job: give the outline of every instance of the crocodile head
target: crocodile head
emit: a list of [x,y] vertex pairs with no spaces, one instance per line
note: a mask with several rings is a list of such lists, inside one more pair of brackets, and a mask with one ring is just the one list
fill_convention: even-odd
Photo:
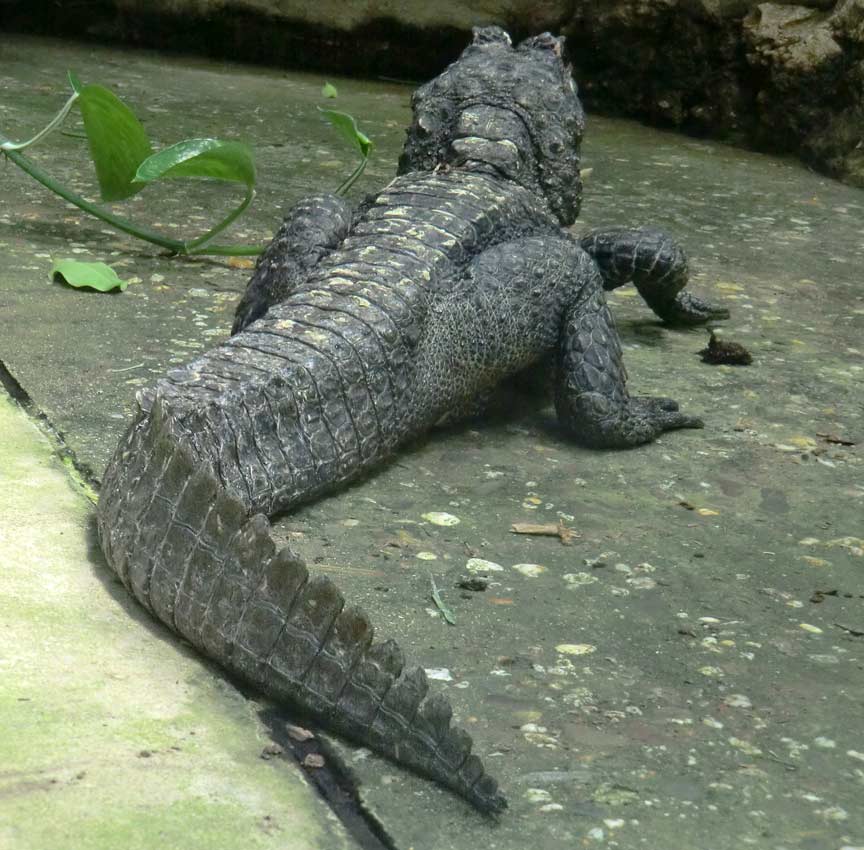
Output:
[[443,73],[417,90],[411,100],[414,116],[399,166],[399,173],[433,169],[442,165],[486,169],[542,195],[563,225],[571,224],[578,214],[581,201],[580,146],[585,124],[584,114],[570,71],[563,61],[564,39],[547,33],[527,39],[514,48],[507,33],[498,27],[475,28],[473,41]]

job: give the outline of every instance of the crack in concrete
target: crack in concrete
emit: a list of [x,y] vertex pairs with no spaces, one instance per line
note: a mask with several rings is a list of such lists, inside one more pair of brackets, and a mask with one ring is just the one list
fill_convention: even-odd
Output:
[[289,734],[284,713],[277,707],[263,709],[259,715],[275,743],[283,749],[282,757],[294,760],[312,786],[316,788],[320,795],[362,850],[399,850],[381,822],[364,805],[359,795],[357,781],[348,767],[338,755],[320,736],[316,735],[304,741],[299,741]]
[[52,446],[54,452],[66,470],[75,485],[89,501],[95,504],[98,500],[100,481],[89,465],[79,460],[75,452],[67,443],[63,434],[53,423],[45,412],[41,410],[27,391],[0,358],[0,382],[12,400],[16,402],[48,439]]

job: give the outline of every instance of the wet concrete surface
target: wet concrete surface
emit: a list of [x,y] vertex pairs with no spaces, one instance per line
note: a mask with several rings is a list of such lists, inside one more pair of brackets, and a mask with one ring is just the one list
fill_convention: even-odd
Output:
[[[381,634],[394,636],[446,693],[511,797],[511,810],[494,825],[446,794],[361,750],[332,743],[358,780],[361,798],[399,848],[574,846],[839,850],[864,846],[864,491],[861,462],[864,301],[864,193],[809,173],[798,164],[595,118],[585,147],[586,197],[579,229],[597,224],[651,224],[678,234],[692,257],[693,290],[727,304],[733,317],[717,326],[754,355],[751,367],[706,366],[695,353],[708,341],[704,329],[670,330],[659,324],[630,289],[612,295],[634,393],[670,395],[706,420],[705,430],[670,433],[653,445],[626,452],[593,452],[571,445],[556,431],[553,410],[524,397],[504,416],[438,432],[362,484],[283,519],[276,530],[369,611]],[[85,219],[7,165],[0,216],[0,358],[84,464],[98,471],[110,455],[136,390],[227,333],[235,300],[250,272],[216,260],[168,260]],[[322,79],[28,40],[0,41],[0,132],[24,138],[61,105],[59,86],[70,64],[82,77],[120,86],[160,143],[206,133],[245,138],[260,148],[261,199],[233,236],[256,242],[273,230],[280,210],[305,192],[337,185],[351,159],[314,111]],[[359,116],[379,147],[360,192],[382,185],[392,172],[407,118],[407,89],[387,84],[338,81],[341,107]],[[46,282],[52,257],[114,261],[137,281],[117,297],[72,291]],[[175,224],[209,212],[212,197],[199,187],[176,195],[140,195],[130,206],[146,220]],[[78,141],[60,138],[42,162],[77,184]],[[572,540],[511,533],[512,523],[560,523],[576,532]],[[431,600],[431,577],[456,622],[449,626]],[[457,585],[471,576],[487,578],[486,590],[465,590]]]

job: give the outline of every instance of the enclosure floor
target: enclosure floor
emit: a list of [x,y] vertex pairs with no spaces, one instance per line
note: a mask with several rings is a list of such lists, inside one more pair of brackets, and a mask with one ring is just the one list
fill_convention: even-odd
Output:
[[270,743],[258,721],[256,707],[135,606],[104,564],[95,546],[90,502],[72,484],[49,443],[23,412],[5,397],[0,399],[0,532],[3,571],[0,580],[0,746],[0,846],[9,850],[168,848],[351,848],[356,846],[327,807],[292,764],[278,759],[262,760],[261,754]]
[[[705,329],[675,331],[659,324],[630,289],[612,295],[633,393],[671,396],[705,420],[705,430],[673,433],[631,452],[593,452],[574,447],[556,430],[552,411],[522,398],[507,415],[439,432],[360,485],[281,520],[277,530],[369,612],[380,634],[395,637],[445,692],[512,801],[497,826],[479,817],[451,795],[367,753],[336,742],[330,755],[350,767],[364,802],[399,850],[444,850],[599,847],[698,850],[837,850],[864,847],[864,483],[862,472],[864,345],[864,193],[810,173],[798,164],[608,120],[590,119],[585,150],[586,195],[579,229],[606,224],[654,224],[679,236],[691,256],[693,290],[730,307],[721,333],[752,351],[752,367],[708,366],[696,354],[708,342]],[[348,842],[284,762],[259,759],[267,738],[255,705],[140,613],[110,579],[88,532],[89,505],[66,486],[45,442],[7,404],[3,409],[0,706],[0,758],[0,844],[5,848],[119,846],[208,846],[330,847]],[[225,336],[249,270],[223,261],[169,259],[84,217],[6,165],[0,214],[0,359],[83,465],[99,475],[129,415],[135,391]],[[231,240],[261,242],[299,195],[336,186],[352,169],[351,153],[319,118],[321,78],[27,39],[0,42],[0,133],[30,137],[64,101],[65,69],[115,88],[134,106],[158,147],[195,135],[244,138],[258,151],[260,191],[253,215],[233,230]],[[407,87],[336,79],[338,107],[357,116],[377,147],[358,197],[390,179],[408,118]],[[203,227],[226,197],[210,186],[177,184],[132,199],[125,212],[175,234],[181,226]],[[105,259],[132,282],[123,295],[71,291],[47,280],[52,258]],[[52,173],[93,195],[82,142],[59,136],[33,152]],[[569,546],[552,537],[512,534],[512,523],[559,523],[576,532]],[[456,622],[448,626],[430,599],[430,575]],[[463,590],[457,582],[485,573],[486,591]]]

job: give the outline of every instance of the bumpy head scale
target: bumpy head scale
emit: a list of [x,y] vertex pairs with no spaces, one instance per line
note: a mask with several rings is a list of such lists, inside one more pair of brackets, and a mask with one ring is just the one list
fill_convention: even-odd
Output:
[[417,90],[412,101],[414,118],[400,163],[400,173],[432,169],[445,164],[489,169],[544,196],[562,225],[574,222],[581,202],[580,146],[585,124],[584,113],[568,67],[564,64],[564,39],[546,33],[527,39],[514,48],[508,34],[498,27],[475,28],[473,41],[443,73]]

